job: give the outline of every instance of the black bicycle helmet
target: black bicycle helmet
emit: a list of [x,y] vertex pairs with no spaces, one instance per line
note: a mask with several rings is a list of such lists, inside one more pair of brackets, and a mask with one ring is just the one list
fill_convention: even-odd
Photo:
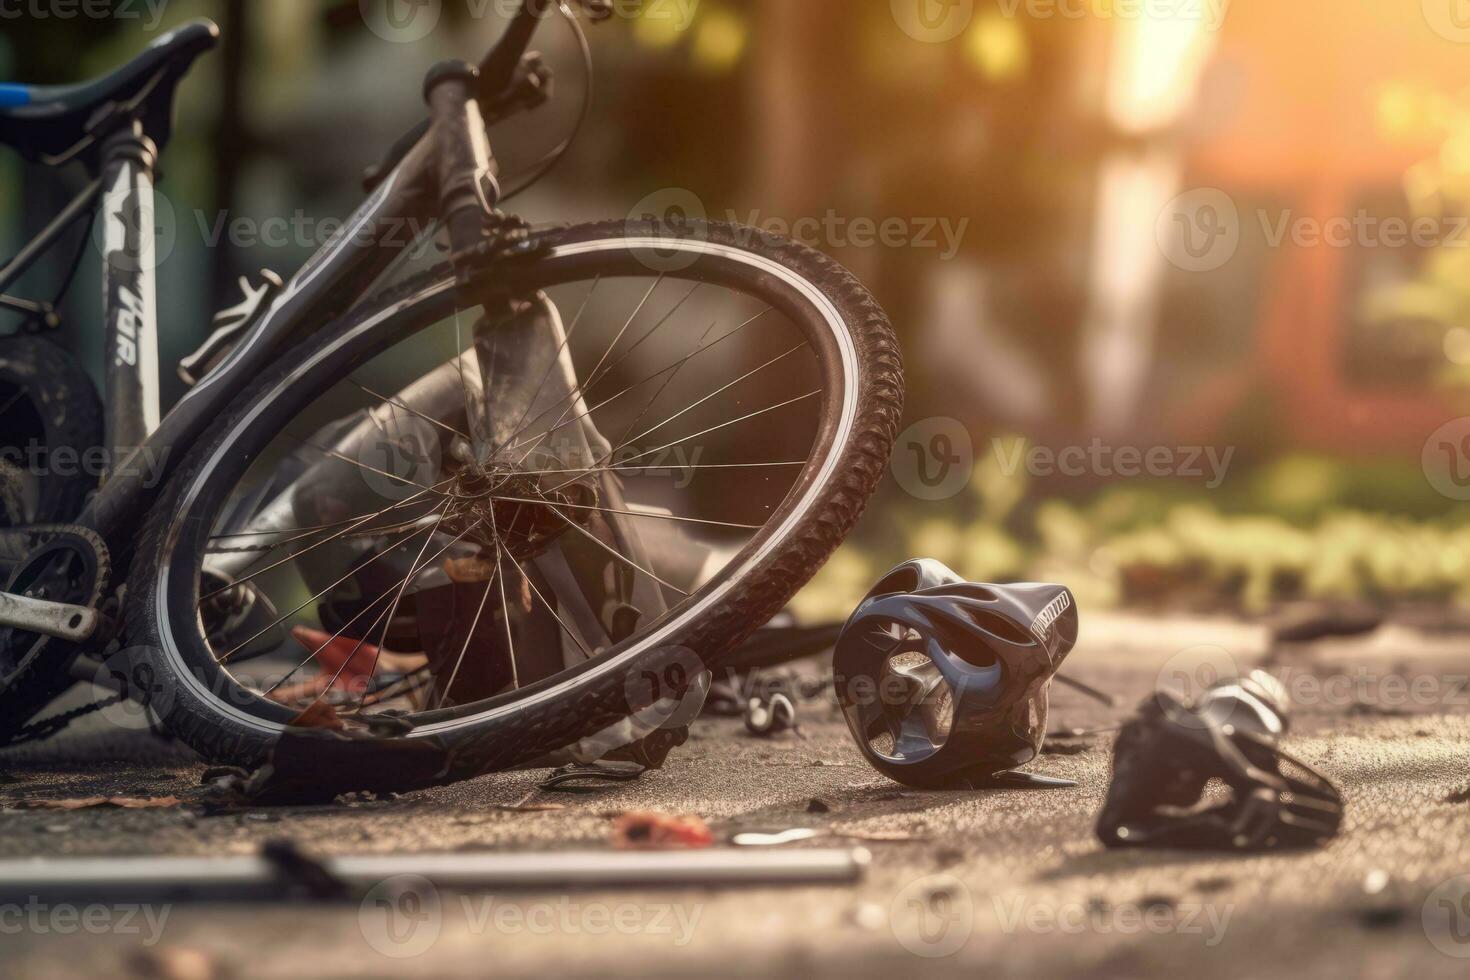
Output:
[[838,699],[861,750],[870,763],[894,780],[922,788],[949,788],[993,784],[995,777],[1030,762],[1039,753],[1046,730],[1050,682],[1078,638],[1078,614],[1072,593],[1062,586],[1034,584],[1000,586],[969,583],[938,561],[917,559],[892,570],[868,595],[845,626],[834,650],[834,669]]

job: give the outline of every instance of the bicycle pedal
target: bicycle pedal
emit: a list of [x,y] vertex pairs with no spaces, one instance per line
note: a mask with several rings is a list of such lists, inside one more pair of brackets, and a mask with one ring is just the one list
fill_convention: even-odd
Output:
[[239,284],[244,297],[238,305],[222,311],[215,316],[213,322],[215,329],[200,348],[179,362],[177,375],[189,386],[195,386],[225,357],[256,323],[260,315],[284,288],[283,280],[270,269],[262,269],[259,285],[253,285],[249,277],[240,277]]

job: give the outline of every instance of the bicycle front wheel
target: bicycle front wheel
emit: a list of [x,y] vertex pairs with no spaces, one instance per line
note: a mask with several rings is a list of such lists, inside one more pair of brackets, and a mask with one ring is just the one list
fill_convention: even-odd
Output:
[[672,235],[663,227],[610,223],[537,233],[538,257],[499,263],[468,301],[446,267],[428,272],[316,337],[242,395],[189,456],[151,520],[130,577],[129,641],[152,661],[165,724],[209,758],[256,763],[304,708],[325,705],[345,724],[374,724],[389,709],[408,737],[438,736],[451,745],[463,774],[517,766],[615,725],[633,710],[629,679],[677,653],[707,667],[788,603],[850,531],[882,476],[902,409],[901,365],[892,327],[872,296],[840,265],[812,249],[730,225],[694,223]]

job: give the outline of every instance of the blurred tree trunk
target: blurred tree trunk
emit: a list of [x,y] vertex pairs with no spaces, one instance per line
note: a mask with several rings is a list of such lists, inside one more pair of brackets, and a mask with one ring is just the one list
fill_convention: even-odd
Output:
[[[222,78],[219,113],[211,145],[214,176],[214,210],[217,215],[228,215],[235,205],[240,176],[251,143],[247,127],[243,95],[245,74],[248,63],[248,26],[245,0],[225,0],[222,21]],[[237,300],[236,279],[248,270],[240,270],[233,248],[216,247],[210,257],[214,305],[217,310],[232,305]]]

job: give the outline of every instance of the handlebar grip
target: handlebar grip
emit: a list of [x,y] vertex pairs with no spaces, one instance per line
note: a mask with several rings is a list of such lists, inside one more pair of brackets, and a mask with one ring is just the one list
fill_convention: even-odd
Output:
[[435,176],[437,183],[440,217],[450,237],[451,258],[457,259],[484,241],[489,216],[498,201],[499,193],[483,117],[475,96],[479,80],[477,70],[466,62],[445,62],[431,71],[425,86],[431,119],[431,133],[435,143]]

